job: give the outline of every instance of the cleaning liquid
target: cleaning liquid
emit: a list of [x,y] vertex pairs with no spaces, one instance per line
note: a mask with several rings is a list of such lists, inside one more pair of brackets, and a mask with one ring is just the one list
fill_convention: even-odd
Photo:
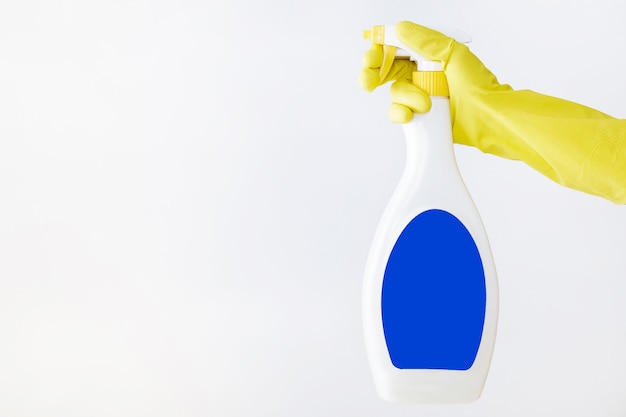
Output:
[[428,61],[397,39],[392,26],[377,26],[365,34],[375,43],[383,45],[384,53],[381,75],[388,71],[394,59],[409,58],[416,61],[418,70],[413,75],[413,83],[431,95],[432,109],[424,114],[414,114],[412,121],[403,125],[406,143],[406,164],[402,176],[382,217],[373,241],[365,272],[363,292],[363,318],[366,349],[377,392],[382,398],[392,402],[433,403],[471,402],[479,398],[486,380],[495,343],[498,312],[498,288],[496,272],[488,240],[480,217],[460,175],[454,155],[448,89],[441,63]]

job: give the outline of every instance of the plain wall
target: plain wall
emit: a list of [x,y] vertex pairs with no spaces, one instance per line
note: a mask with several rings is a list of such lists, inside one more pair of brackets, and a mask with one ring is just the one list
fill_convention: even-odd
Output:
[[466,147],[456,146],[458,164],[487,228],[499,276],[501,301],[498,341],[483,398],[470,405],[418,406],[385,404],[375,393],[364,350],[360,312],[361,279],[373,232],[404,165],[402,130],[387,121],[388,86],[367,95],[356,83],[367,41],[361,38],[363,28],[405,20],[451,24],[473,35],[472,49],[503,82],[579,102],[621,118],[626,115],[623,4],[612,0],[451,1],[385,1],[323,0],[307,3],[283,1],[4,1],[0,6],[0,416],[272,416],[448,417],[621,416],[626,415],[626,208],[557,185],[521,163],[503,160]]

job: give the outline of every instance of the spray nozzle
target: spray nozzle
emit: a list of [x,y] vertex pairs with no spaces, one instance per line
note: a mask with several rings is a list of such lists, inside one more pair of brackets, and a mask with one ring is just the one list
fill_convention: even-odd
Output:
[[380,78],[384,79],[389,72],[396,56],[397,46],[392,45],[385,43],[385,26],[375,26],[370,30],[364,30],[364,38],[371,39],[373,44],[378,45],[382,45],[383,49],[383,61],[380,70]]
[[[413,73],[413,83],[425,91],[432,96],[449,96],[447,83],[441,62],[431,61],[425,58],[410,48],[396,37],[394,27],[392,26],[375,26],[370,30],[365,30],[363,35],[365,39],[370,39],[374,45],[381,45],[383,48],[383,60],[380,69],[379,75],[381,80],[385,79],[389,72],[395,59],[410,59],[416,62],[418,70]],[[460,42],[467,43],[472,40],[468,35],[457,30],[447,30],[440,32],[450,34],[454,33],[454,38]]]

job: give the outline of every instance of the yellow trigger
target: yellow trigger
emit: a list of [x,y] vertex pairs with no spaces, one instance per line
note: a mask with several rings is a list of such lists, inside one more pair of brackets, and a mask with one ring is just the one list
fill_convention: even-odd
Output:
[[390,70],[392,65],[395,58],[397,48],[395,46],[385,45],[384,41],[385,35],[385,26],[375,26],[370,30],[364,30],[363,37],[367,39],[371,39],[374,45],[383,45],[383,59],[382,64],[379,71],[379,74],[381,81],[387,76]]
[[394,61],[397,48],[395,46],[383,45],[383,59],[379,74],[381,81],[385,79],[389,72]]

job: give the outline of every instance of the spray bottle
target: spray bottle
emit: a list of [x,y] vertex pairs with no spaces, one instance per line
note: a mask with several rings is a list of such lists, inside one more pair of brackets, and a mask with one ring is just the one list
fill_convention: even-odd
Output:
[[414,115],[412,121],[403,125],[406,143],[406,164],[402,176],[382,217],[374,237],[366,267],[363,291],[363,318],[366,349],[376,388],[382,398],[392,402],[431,403],[471,402],[479,398],[486,380],[495,342],[498,311],[498,288],[496,272],[487,236],[480,217],[460,175],[454,155],[447,81],[441,63],[428,61],[397,39],[393,26],[376,26],[365,34],[373,43],[383,45],[384,57],[381,69],[381,80],[395,59],[411,59],[417,63],[417,71],[413,73],[413,83],[431,95],[432,107],[428,113]]

